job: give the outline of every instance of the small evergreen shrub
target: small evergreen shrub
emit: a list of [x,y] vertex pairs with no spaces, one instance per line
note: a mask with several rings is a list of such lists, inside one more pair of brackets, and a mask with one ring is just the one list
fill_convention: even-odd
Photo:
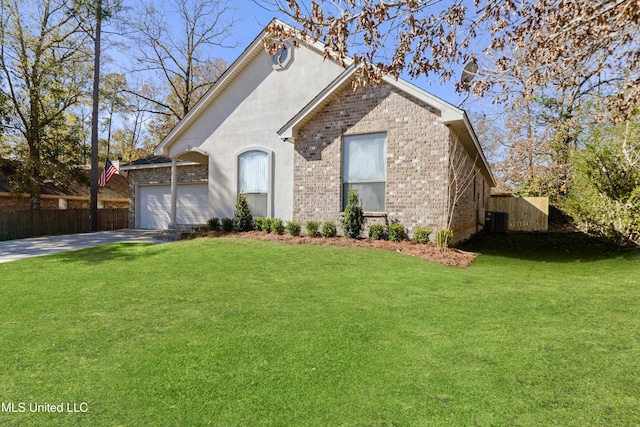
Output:
[[337,235],[337,228],[335,223],[331,221],[327,221],[322,224],[322,229],[321,233],[323,237],[330,238],[336,237]]
[[215,217],[208,219],[206,228],[209,230],[218,230],[220,227],[220,222],[218,218]]
[[398,223],[394,223],[389,225],[388,230],[388,237],[390,241],[399,242],[407,239],[407,233],[405,228],[402,224]]
[[439,230],[436,234],[436,245],[442,252],[446,251],[448,247],[452,245],[453,239],[453,234],[452,230],[443,229],[445,230]]
[[359,198],[357,190],[351,188],[348,193],[347,206],[345,207],[344,218],[342,218],[341,223],[346,237],[353,238],[358,238],[363,230],[365,221],[364,214]]
[[287,233],[293,236],[299,236],[301,231],[301,225],[299,221],[289,221],[286,226],[286,229]]
[[241,193],[238,196],[236,205],[234,218],[236,227],[239,231],[244,232],[253,230],[253,220],[248,204],[247,200],[245,195]]
[[230,218],[223,218],[221,223],[222,225],[222,230],[226,232],[230,232],[234,230],[234,219]]
[[414,227],[413,232],[414,237],[413,239],[416,243],[421,244],[425,244],[429,242],[429,237],[433,230],[431,228],[419,226],[415,226],[417,227]]
[[317,237],[321,234],[319,232],[320,226],[320,222],[316,221],[308,221],[306,224],[306,228],[307,236],[312,237]]
[[270,218],[263,218],[262,225],[262,231],[266,233],[270,233],[273,231],[272,228],[272,219]]
[[270,228],[272,232],[277,234],[280,235],[284,234],[285,228],[283,221],[279,218],[274,218],[271,220],[271,224]]
[[260,217],[254,217],[253,220],[253,229],[256,231],[263,231],[264,223],[264,219],[266,218]]
[[386,239],[385,230],[385,226],[382,224],[372,224],[369,229],[369,238],[370,238],[374,240],[384,240]]

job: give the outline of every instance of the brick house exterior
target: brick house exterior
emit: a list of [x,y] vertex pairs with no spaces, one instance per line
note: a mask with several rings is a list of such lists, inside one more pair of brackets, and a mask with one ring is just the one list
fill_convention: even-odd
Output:
[[[237,195],[259,173],[262,181],[256,193],[266,216],[299,221],[338,221],[342,215],[347,185],[346,141],[365,140],[354,145],[368,151],[367,135],[377,136],[379,149],[376,166],[381,177],[371,185],[378,201],[375,211],[367,212],[367,224],[399,222],[411,232],[415,226],[452,229],[456,240],[463,239],[482,228],[486,201],[495,182],[468,118],[463,111],[405,81],[385,77],[379,86],[369,86],[354,92],[351,88],[358,71],[357,66],[324,59],[322,45],[299,39],[297,44],[291,42],[286,66],[273,61],[264,48],[263,39],[270,36],[265,29],[156,149],[155,155],[167,158],[163,166],[152,169],[130,170],[132,221],[142,222],[135,210],[150,186],[163,185],[166,190],[171,186],[171,227],[179,225],[180,203],[179,186],[191,182],[207,183],[206,217],[232,217]],[[455,192],[454,170],[467,176],[464,187]],[[200,164],[189,169],[178,162],[186,160]],[[247,171],[244,161],[257,162]],[[256,155],[252,160],[244,157],[247,153]]]
[[386,133],[387,143],[386,209],[384,213],[367,213],[367,224],[400,222],[411,231],[416,225],[439,229],[448,221],[450,203],[446,199],[450,156],[456,154],[464,164],[473,181],[463,193],[454,209],[451,227],[459,240],[474,232],[484,215],[485,200],[490,194],[490,183],[479,173],[474,173],[474,162],[464,150],[454,150],[460,141],[439,119],[438,110],[388,84],[375,87],[369,86],[355,93],[347,87],[307,124],[299,129],[295,142],[294,183],[294,219],[304,222],[309,221],[339,220],[342,215],[342,173],[343,151],[342,140],[344,136],[378,133]]

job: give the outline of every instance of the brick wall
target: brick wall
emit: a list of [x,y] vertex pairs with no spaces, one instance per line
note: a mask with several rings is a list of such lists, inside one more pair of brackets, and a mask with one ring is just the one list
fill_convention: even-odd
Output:
[[367,224],[398,221],[411,230],[416,225],[429,226],[435,229],[440,227],[446,219],[445,199],[446,195],[445,186],[450,137],[450,130],[439,121],[437,114],[431,107],[387,85],[368,87],[355,93],[348,88],[334,100],[307,125],[299,131],[295,144],[294,173],[294,219],[304,222],[311,220],[339,220],[341,215],[342,167],[342,136],[380,132],[387,132],[387,141],[386,217],[370,217]]
[[[0,198],[0,209],[4,211],[23,210],[30,210],[30,201],[29,197],[15,196],[8,196],[2,195]],[[47,210],[58,209],[58,199],[49,199],[41,198],[40,201],[41,210]]]
[[[487,197],[490,197],[490,187],[476,166],[480,158],[471,158],[458,142],[455,135],[452,135],[449,172],[451,176],[455,173],[458,177],[458,189],[459,197],[455,201],[455,195],[451,194],[452,202],[455,202],[451,227],[454,232],[454,241],[462,240],[481,230],[483,224]],[[452,185],[451,192],[455,194],[456,188]]]
[[[135,224],[135,207],[136,187],[140,185],[171,185],[171,169],[170,165],[166,167],[160,167],[132,170],[128,171],[129,186],[130,192],[129,215],[130,228]],[[178,166],[178,183],[202,183],[208,181],[208,165],[204,164],[192,165]]]

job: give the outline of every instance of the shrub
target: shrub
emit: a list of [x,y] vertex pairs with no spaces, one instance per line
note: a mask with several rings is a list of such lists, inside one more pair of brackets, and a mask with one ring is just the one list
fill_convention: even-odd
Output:
[[431,228],[419,226],[415,226],[417,227],[414,227],[413,232],[414,237],[413,239],[416,243],[421,244],[425,244],[429,242],[429,237],[433,230]]
[[220,222],[218,218],[214,217],[215,218],[210,218],[207,222],[207,227],[205,227],[209,230],[216,230],[220,228]]
[[453,240],[453,232],[447,229],[443,229],[436,233],[436,245],[442,252],[446,251],[448,247],[452,244]]
[[572,171],[572,181],[566,198],[560,198],[564,209],[571,215],[580,230],[596,236],[608,238],[620,245],[631,244],[640,245],[640,165],[638,161],[640,157],[640,116],[635,115],[634,119],[614,125],[605,120],[585,133],[585,148],[575,150],[570,160]]
[[272,219],[270,218],[263,218],[262,223],[262,231],[266,233],[271,233],[272,231]]
[[322,224],[322,229],[321,233],[323,237],[329,238],[336,237],[337,235],[337,229],[336,224],[332,221],[327,221]]
[[306,228],[307,236],[312,237],[317,237],[320,235],[319,230],[320,226],[320,222],[316,221],[308,221],[306,224]]
[[372,224],[369,229],[369,238],[370,238],[374,240],[384,240],[386,239],[385,230],[385,226],[382,224]]
[[254,217],[253,220],[253,228],[255,231],[267,231],[265,230],[264,230],[265,220],[265,218],[263,217]]
[[253,226],[253,220],[248,204],[247,200],[245,195],[241,193],[238,196],[236,205],[234,218],[236,227],[239,231],[244,232],[252,230]]
[[222,225],[222,230],[226,232],[230,232],[233,231],[234,227],[234,219],[230,218],[223,218],[221,223]]
[[402,224],[398,223],[394,223],[389,225],[388,230],[388,237],[390,241],[399,242],[407,239],[407,233],[405,228]]
[[342,218],[341,222],[345,235],[350,238],[359,238],[365,223],[364,213],[359,199],[357,190],[351,188],[348,193],[348,201],[345,210],[344,218]]
[[299,236],[301,231],[301,225],[299,221],[291,221],[287,223],[286,228],[287,233],[288,233],[293,236]]
[[284,233],[285,229],[284,223],[283,223],[282,219],[278,218],[273,218],[272,220],[271,218],[271,223],[270,228],[272,232],[281,235]]

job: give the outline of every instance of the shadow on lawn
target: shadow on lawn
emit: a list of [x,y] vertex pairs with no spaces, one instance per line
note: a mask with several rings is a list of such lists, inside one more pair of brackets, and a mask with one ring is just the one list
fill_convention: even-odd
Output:
[[638,259],[638,248],[622,247],[600,239],[576,232],[523,233],[519,232],[512,232],[503,234],[493,234],[481,233],[458,246],[459,249],[489,255],[537,261],[552,262],[588,262],[621,257],[629,259]]
[[115,261],[120,262],[136,261],[141,258],[149,258],[158,254],[159,250],[149,250],[150,246],[154,248],[159,248],[159,245],[152,245],[145,243],[118,243],[61,253],[54,256],[60,259],[64,262],[80,262],[88,264],[92,264]]

